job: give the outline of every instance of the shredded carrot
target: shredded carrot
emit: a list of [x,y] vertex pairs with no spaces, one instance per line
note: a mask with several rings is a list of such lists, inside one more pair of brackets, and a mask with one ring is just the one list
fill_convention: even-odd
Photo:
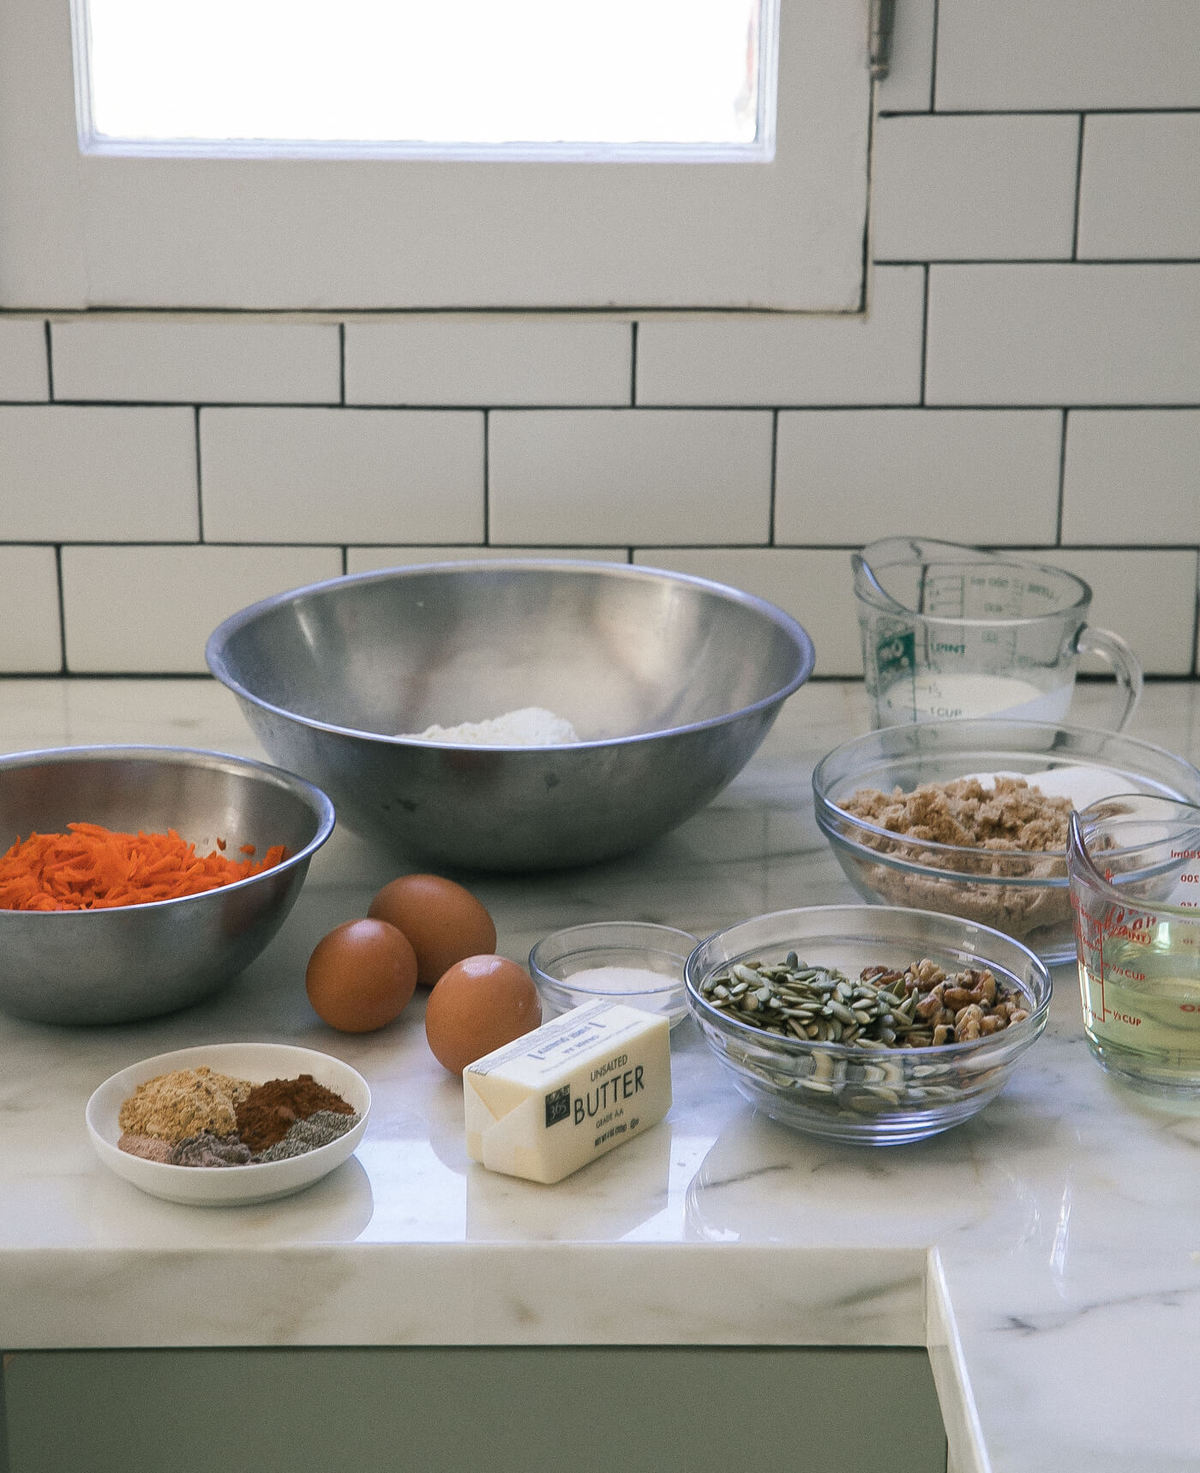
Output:
[[242,845],[240,852],[248,857],[236,861],[215,850],[203,857],[173,829],[161,833],[123,833],[90,823],[70,823],[66,833],[31,833],[24,841],[19,838],[0,859],[0,909],[38,911],[112,908],[184,897],[216,889],[276,866],[287,856],[283,845],[272,846],[260,861],[253,860],[254,845]]

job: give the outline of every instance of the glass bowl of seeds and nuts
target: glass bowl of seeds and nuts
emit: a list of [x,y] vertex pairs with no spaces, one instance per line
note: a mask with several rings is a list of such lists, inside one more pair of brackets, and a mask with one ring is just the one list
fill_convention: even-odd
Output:
[[742,1096],[769,1116],[809,1134],[839,1142],[886,1145],[915,1141],[949,1129],[982,1110],[1004,1087],[1018,1059],[1043,1032],[1053,986],[1046,964],[1017,940],[983,925],[940,913],[866,904],[797,908],[754,917],[710,936],[690,955],[684,972],[688,1004],[710,1048]]

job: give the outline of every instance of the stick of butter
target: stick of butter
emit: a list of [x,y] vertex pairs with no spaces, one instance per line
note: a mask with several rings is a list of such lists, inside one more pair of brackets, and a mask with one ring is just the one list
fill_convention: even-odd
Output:
[[599,999],[574,1009],[472,1063],[463,1073],[468,1156],[492,1170],[544,1183],[556,1182],[662,1119],[672,1104],[668,1018]]

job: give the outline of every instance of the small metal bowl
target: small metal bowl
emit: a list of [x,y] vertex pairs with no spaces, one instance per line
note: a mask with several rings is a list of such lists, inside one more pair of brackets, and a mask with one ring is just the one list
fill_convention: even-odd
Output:
[[598,999],[625,1004],[649,1012],[666,1015],[673,1029],[688,1013],[683,977],[686,960],[697,944],[697,938],[676,928],[648,922],[611,921],[573,926],[547,935],[530,950],[529,967],[549,1017]]
[[[993,930],[941,914],[881,906],[855,905],[802,908],[761,915],[708,937],[689,957],[685,973],[687,1003],[711,1049],[741,1095],[769,1116],[810,1135],[849,1144],[890,1145],[915,1141],[947,1130],[981,1111],[1004,1087],[1019,1057],[1034,1043],[1046,1024],[1052,987],[1048,968],[1022,944]],[[781,963],[792,950],[805,962],[839,970],[853,983],[865,967],[879,965],[899,970],[926,958],[951,974],[964,968],[989,969],[998,982],[1022,997],[1029,1017],[979,1039],[933,1046],[874,1048],[788,1036],[763,1030],[735,1009],[716,1006],[705,995],[705,984],[737,962]]]
[[139,905],[90,910],[36,911],[0,910],[0,1010],[20,1018],[56,1024],[107,1024],[128,1022],[172,1012],[211,994],[245,968],[273,938],[300,892],[311,858],[333,831],[335,811],[326,795],[303,779],[263,763],[231,755],[175,747],[95,746],[26,752],[0,758],[0,847],[32,832],[64,832],[70,822],[87,821],[125,832],[164,832],[172,828],[204,854],[224,839],[231,854],[250,843],[260,856],[279,843],[288,851],[282,863],[247,879],[197,895]]
[[[493,871],[544,870],[589,863],[632,851],[667,832],[712,799],[746,765],[788,697],[806,681],[813,667],[812,641],[792,618],[761,599],[707,580],[626,564],[528,559],[417,565],[330,580],[273,597],[233,615],[214,631],[206,647],[210,669],[232,691],[271,759],[312,779],[332,796],[341,822],[389,849],[441,865]],[[495,718],[533,705],[571,722],[580,740],[552,745],[471,745],[410,734]]]
[[886,727],[840,744],[817,764],[812,779],[815,817],[849,881],[863,899],[944,912],[991,926],[1028,944],[1049,966],[1075,961],[1075,942],[1066,866],[1066,844],[1051,852],[950,844],[890,831],[848,811],[847,804],[860,789],[910,792],[921,785],[1002,772],[1043,779],[1045,791],[1076,788],[1083,804],[1118,792],[1135,792],[1200,802],[1200,771],[1181,758],[1151,744],[1113,732],[1034,721],[980,717]]

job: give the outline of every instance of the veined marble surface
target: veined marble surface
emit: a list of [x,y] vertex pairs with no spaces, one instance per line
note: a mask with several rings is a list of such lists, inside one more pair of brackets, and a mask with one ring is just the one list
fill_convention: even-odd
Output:
[[[666,1122],[552,1188],[490,1174],[465,1157],[460,1090],[426,1050],[418,999],[394,1026],[363,1038],[331,1032],[308,1009],[302,978],[310,948],[333,925],[359,914],[397,865],[341,829],[315,860],[299,904],[263,957],[216,999],[161,1020],[124,1027],[57,1029],[0,1017],[0,1348],[218,1345],[639,1343],[929,1345],[956,1470],[998,1473],[1175,1473],[1200,1466],[1200,1110],[1157,1108],[1122,1091],[1092,1061],[1083,1040],[1074,968],[1059,968],[1050,1025],[1000,1097],[976,1119],[925,1143],[887,1149],[843,1149],[806,1138],[753,1113],[721,1076],[689,1019],[672,1036],[675,1102]],[[293,1042],[339,1055],[366,1075],[375,1097],[369,1129],[355,1157],[307,1192],[269,1205],[218,1209],[180,1207],[145,1196],[98,1164],[84,1131],[83,1108],[92,1088],[121,1066],[175,1047],[238,1039]],[[765,910],[855,899],[813,823],[810,767],[831,746],[869,725],[860,685],[813,682],[795,695],[746,772],[707,809],[643,854],[581,872],[537,878],[486,878],[474,886],[497,920],[500,951],[520,961],[547,930],[591,919],[649,918],[703,934]],[[0,750],[113,741],[167,742],[262,755],[227,693],[209,681],[0,681]],[[1129,732],[1200,762],[1200,684],[1151,684]],[[1081,688],[1071,716],[1084,725],[1112,708],[1107,685]]]

